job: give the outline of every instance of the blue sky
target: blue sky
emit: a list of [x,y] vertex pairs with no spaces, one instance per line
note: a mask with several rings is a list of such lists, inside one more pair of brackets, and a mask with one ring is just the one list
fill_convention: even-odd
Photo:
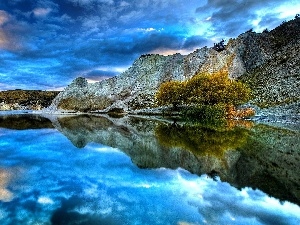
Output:
[[127,69],[138,56],[148,53],[157,53],[166,55],[178,52],[186,54],[204,46],[212,46],[214,42],[236,36],[252,28],[257,32],[261,32],[265,28],[272,29],[277,26],[283,21],[293,19],[300,9],[300,2],[296,0],[230,0],[226,1],[218,0],[119,0],[0,0],[0,90],[17,89],[60,90],[66,86],[75,78],[79,76],[85,77],[92,82],[116,75]]

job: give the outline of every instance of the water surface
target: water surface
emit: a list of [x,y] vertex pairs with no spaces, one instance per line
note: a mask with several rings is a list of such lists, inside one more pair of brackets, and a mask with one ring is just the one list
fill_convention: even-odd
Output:
[[163,224],[300,224],[299,191],[299,160],[299,132],[262,125],[244,124],[212,127],[192,124],[183,124],[166,121],[138,118],[127,118],[115,119],[97,116],[64,117],[60,118],[53,117],[48,119],[34,115],[6,115],[0,117],[0,224],[9,224]]

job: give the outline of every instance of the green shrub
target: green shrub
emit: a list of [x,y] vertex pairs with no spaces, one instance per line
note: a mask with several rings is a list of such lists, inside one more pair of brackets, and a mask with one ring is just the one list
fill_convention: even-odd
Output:
[[223,104],[217,104],[215,105],[197,105],[186,107],[186,108],[182,110],[182,116],[190,120],[208,120],[208,121],[225,118],[226,116],[226,106]]

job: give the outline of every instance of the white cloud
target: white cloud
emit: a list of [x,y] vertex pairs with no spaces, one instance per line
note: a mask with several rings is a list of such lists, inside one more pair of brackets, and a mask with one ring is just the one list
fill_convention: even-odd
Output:
[[51,198],[43,196],[42,196],[38,198],[38,203],[43,204],[43,205],[46,204],[54,204],[53,200]]
[[52,11],[51,8],[35,8],[33,11],[33,12],[36,17],[42,17],[46,16]]
[[296,1],[291,1],[290,3],[286,4],[284,4],[274,9],[274,13],[275,12],[279,13],[279,18],[281,19],[292,18],[297,14],[300,12],[299,10],[300,8],[300,3],[299,1],[295,2]]
[[120,7],[126,7],[131,5],[129,3],[125,1],[121,1],[120,3]]
[[143,17],[144,17],[144,12],[142,11],[132,11],[127,14],[125,14],[119,17],[119,21],[125,23],[132,21],[137,20]]

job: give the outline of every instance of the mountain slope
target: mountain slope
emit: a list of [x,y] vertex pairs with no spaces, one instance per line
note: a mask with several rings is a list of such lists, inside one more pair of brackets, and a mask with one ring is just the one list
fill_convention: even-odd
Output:
[[199,49],[185,56],[178,54],[168,56],[154,55],[143,55],[136,60],[128,70],[115,77],[92,84],[88,84],[84,78],[77,78],[56,97],[48,109],[51,111],[66,110],[87,112],[92,111],[108,111],[115,108],[121,108],[125,111],[131,111],[135,110],[155,107],[154,96],[161,83],[170,80],[185,80],[190,78],[199,72],[205,72],[212,73],[224,69],[228,70],[229,76],[233,79],[239,79],[248,84],[253,89],[254,97],[253,103],[257,105],[266,107],[298,102],[300,94],[299,84],[300,84],[299,64],[300,57],[299,53],[300,45],[300,18],[282,24],[274,30],[261,33],[247,32],[242,34],[235,39],[230,39],[224,51],[218,52],[211,48],[206,47]]

